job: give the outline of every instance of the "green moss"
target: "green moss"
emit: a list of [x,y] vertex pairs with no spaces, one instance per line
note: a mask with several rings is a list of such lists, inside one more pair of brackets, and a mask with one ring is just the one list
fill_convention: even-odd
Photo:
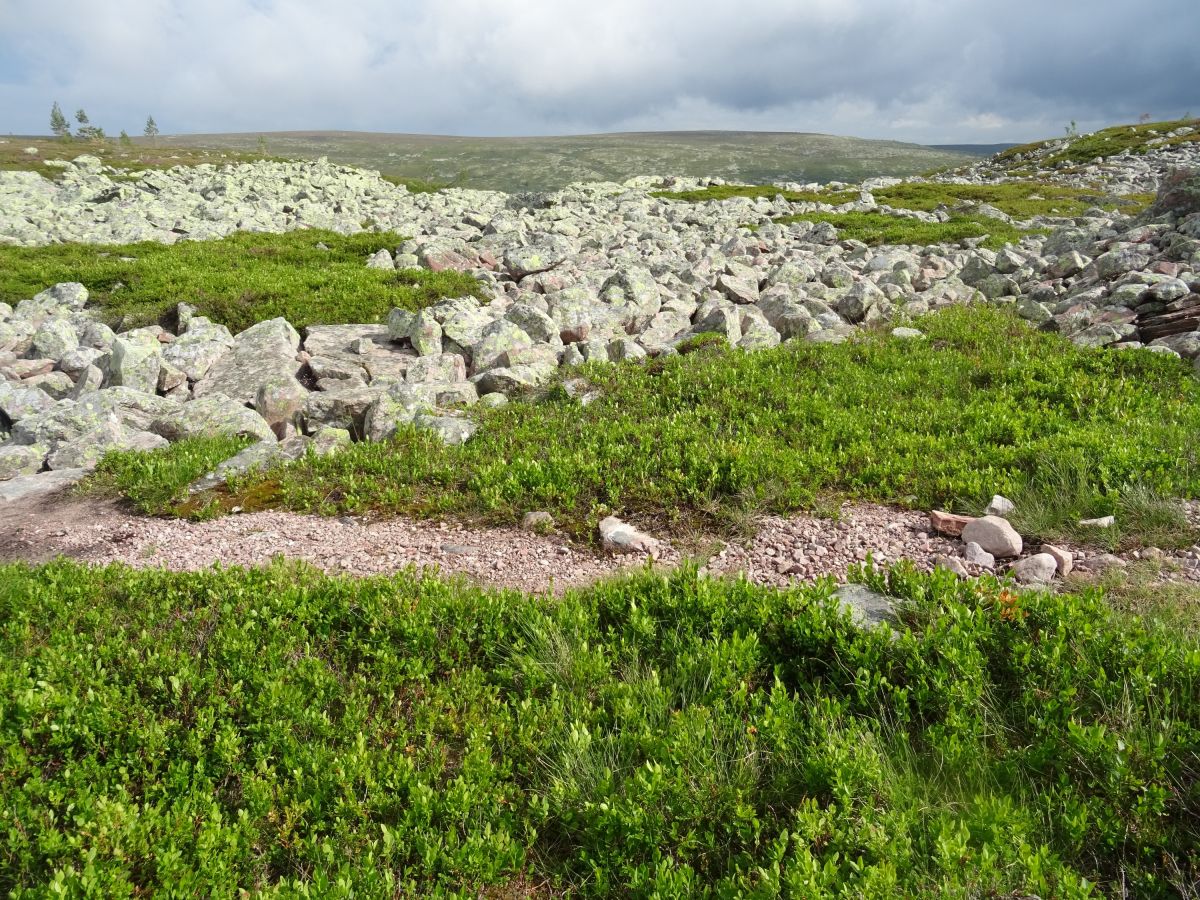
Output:
[[229,326],[235,333],[259,321],[282,315],[298,329],[312,324],[381,322],[394,306],[417,309],[449,296],[480,295],[476,280],[462,273],[417,270],[385,271],[366,268],[366,257],[382,248],[393,248],[404,238],[392,233],[339,234],[320,230],[300,230],[281,234],[239,232],[217,241],[187,241],[169,245],[153,242],[114,246],[59,244],[34,248],[0,247],[0,299],[14,304],[58,282],[79,281],[89,289],[91,300],[109,320],[128,327],[161,321],[181,300],[193,304],[199,312]]

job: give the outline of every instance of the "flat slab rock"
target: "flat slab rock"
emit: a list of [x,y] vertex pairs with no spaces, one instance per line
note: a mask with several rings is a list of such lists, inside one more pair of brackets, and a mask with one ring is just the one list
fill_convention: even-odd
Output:
[[22,476],[0,482],[0,503],[9,503],[49,494],[73,486],[88,474],[89,470],[82,468],[66,468]]

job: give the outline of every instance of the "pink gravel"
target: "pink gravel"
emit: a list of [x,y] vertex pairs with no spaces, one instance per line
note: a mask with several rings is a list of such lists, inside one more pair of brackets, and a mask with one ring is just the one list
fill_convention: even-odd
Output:
[[[0,506],[0,561],[44,561],[61,555],[96,564],[120,562],[135,566],[193,570],[216,566],[263,565],[278,556],[305,561],[326,572],[365,575],[393,573],[411,566],[467,576],[478,583],[538,593],[554,593],[645,564],[637,555],[614,556],[556,534],[542,535],[515,528],[474,528],[458,524],[400,519],[370,521],[349,517],[329,518],[274,511],[232,515],[202,523],[135,515],[115,501],[77,498],[68,493]],[[757,584],[782,586],[826,575],[845,582],[848,568],[870,556],[881,565],[909,558],[919,570],[932,570],[941,554],[962,561],[962,543],[933,532],[925,513],[868,504],[844,504],[835,520],[810,516],[762,517],[754,538],[745,545],[727,544],[706,563],[711,574],[743,575]],[[1173,559],[1178,577],[1200,581],[1199,548]],[[657,566],[668,568],[678,565],[683,553],[664,540]],[[1077,567],[1114,561],[1068,547],[1074,553]],[[1025,555],[1038,552],[1040,545],[1030,542]],[[965,563],[970,575],[986,571]]]

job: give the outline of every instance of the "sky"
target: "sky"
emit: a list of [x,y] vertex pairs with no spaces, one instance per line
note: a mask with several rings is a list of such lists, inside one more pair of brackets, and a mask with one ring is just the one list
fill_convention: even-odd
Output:
[[147,115],[153,114],[163,134],[325,129],[467,135],[541,135],[709,129],[816,132],[929,143],[1017,142],[1059,135],[1073,121],[1081,132],[1149,116],[1156,120],[1200,114],[1200,0],[723,0],[106,0],[0,0],[0,133],[47,134],[51,104],[57,100],[69,116],[81,106],[106,132],[140,134]]

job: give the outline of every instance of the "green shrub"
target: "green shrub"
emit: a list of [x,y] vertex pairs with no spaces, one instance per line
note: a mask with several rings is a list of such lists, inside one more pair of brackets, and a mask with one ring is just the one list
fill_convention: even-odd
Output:
[[200,313],[228,326],[235,333],[257,322],[283,315],[298,330],[311,324],[368,323],[383,321],[394,306],[416,310],[449,296],[479,295],[480,285],[467,274],[418,270],[386,271],[366,268],[366,257],[382,248],[394,249],[403,238],[391,233],[340,234],[319,230],[301,230],[280,234],[239,232],[217,241],[186,241],[170,245],[153,242],[116,246],[61,244],[34,248],[0,247],[0,299],[14,304],[59,282],[80,281],[90,290],[92,302],[105,318],[126,328],[165,320],[181,300],[194,305]]
[[686,202],[707,202],[724,200],[734,198],[764,198],[772,200],[779,196],[790,202],[807,202],[837,205],[858,199],[858,191],[833,191],[829,190],[807,191],[789,191],[770,185],[711,185],[706,188],[680,192],[660,191],[651,192],[651,197]]
[[954,243],[971,238],[987,238],[978,245],[997,250],[1010,243],[1017,244],[1024,235],[1046,233],[1037,229],[1023,230],[996,219],[971,215],[955,215],[945,222],[927,222],[917,219],[872,212],[826,213],[814,212],[776,218],[775,223],[785,225],[798,222],[825,222],[835,226],[840,240],[855,239],[872,246],[890,244],[926,246],[931,244]]
[[294,566],[184,574],[59,564],[0,567],[0,890],[10,896],[237,896],[241,891],[291,896],[504,895],[515,885],[539,883],[588,896],[1090,896],[1168,897],[1197,878],[1200,648],[1177,634],[1109,611],[1098,593],[1015,595],[995,582],[865,571],[858,577],[905,600],[904,626],[897,637],[854,629],[830,598],[830,582],[783,592],[701,578],[690,568],[665,577],[647,572],[569,595],[557,602],[409,575],[370,579],[328,578]]
[[[919,320],[927,340],[915,342],[867,333],[844,345],[822,346],[798,342],[752,353],[695,353],[656,359],[649,365],[594,365],[582,370],[599,396],[584,406],[560,389],[494,410],[473,410],[483,427],[462,447],[448,448],[422,430],[405,430],[390,442],[357,444],[331,457],[307,460],[250,481],[256,504],[272,502],[302,510],[473,516],[511,524],[533,509],[547,509],[565,529],[591,537],[596,519],[613,511],[665,529],[687,524],[725,530],[749,509],[783,512],[806,508],[829,494],[926,507],[1016,492],[1046,466],[1083,455],[1091,464],[1081,489],[1088,506],[1111,504],[1127,486],[1138,483],[1165,496],[1200,496],[1194,437],[1200,426],[1200,383],[1181,362],[1148,354],[1085,350],[994,308],[956,308]],[[226,504],[248,505],[236,494]]]
[[212,435],[187,438],[176,442],[165,453],[108,453],[102,459],[84,487],[92,490],[116,489],[142,513],[153,514],[186,500],[189,485],[212,470],[221,462],[233,456],[252,443],[253,439],[221,435]]

